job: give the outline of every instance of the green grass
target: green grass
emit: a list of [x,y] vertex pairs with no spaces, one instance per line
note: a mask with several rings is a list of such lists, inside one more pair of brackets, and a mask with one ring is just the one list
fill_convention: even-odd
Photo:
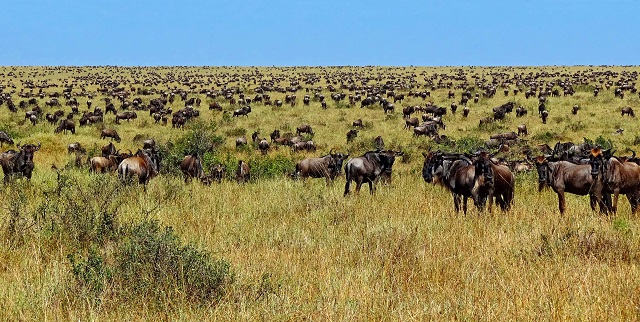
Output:
[[[412,138],[413,131],[403,130],[402,106],[426,104],[422,99],[409,97],[395,106],[395,116],[385,116],[378,105],[372,108],[336,106],[325,89],[329,109],[322,110],[319,102],[312,100],[309,106],[302,105],[303,90],[298,92],[298,105],[275,108],[253,103],[250,117],[230,118],[207,108],[209,100],[202,93],[189,95],[202,97],[201,117],[181,131],[157,124],[144,112],[138,112],[138,119],[116,125],[112,114],[106,117],[104,126],[116,128],[123,140],[116,148],[136,151],[142,138],[151,137],[174,154],[165,159],[168,169],[151,181],[146,193],[138,185],[122,186],[113,175],[100,176],[67,166],[74,158],[66,153],[67,144],[78,141],[90,150],[108,142],[99,138],[100,126],[78,127],[76,135],[53,134],[54,126],[42,122],[34,127],[23,119],[25,113],[10,114],[5,105],[0,106],[0,129],[7,129],[19,142],[42,142],[42,149],[35,154],[36,169],[30,184],[22,180],[0,187],[0,320],[304,320],[456,320],[636,320],[640,313],[640,254],[639,221],[622,197],[618,215],[610,218],[591,211],[586,197],[567,195],[568,213],[559,215],[556,195],[549,189],[538,194],[536,173],[518,174],[514,206],[509,213],[478,214],[474,209],[466,216],[455,213],[449,192],[425,183],[421,176],[422,152],[439,147],[427,138]],[[593,80],[587,85],[577,86],[574,97],[549,97],[550,118],[545,126],[537,116],[537,98],[525,99],[523,92],[505,98],[500,88],[494,98],[481,98],[478,104],[469,101],[470,117],[446,114],[444,134],[454,141],[445,148],[463,152],[487,140],[492,133],[516,131],[517,124],[527,124],[530,134],[523,146],[586,138],[602,143],[611,140],[621,154],[626,147],[638,150],[636,119],[619,116],[622,106],[638,107],[638,96],[626,93],[624,100],[613,98],[613,90],[602,90],[597,98],[592,98]],[[395,162],[393,184],[380,187],[372,197],[365,186],[362,193],[343,198],[344,177],[327,186],[323,180],[290,181],[284,174],[298,159],[327,153],[332,148],[356,156],[364,153],[379,134],[390,148],[406,150],[407,157]],[[92,68],[0,67],[0,84],[13,91],[16,105],[23,78],[52,83],[77,82],[75,93],[84,82],[80,77],[98,73],[106,77],[142,80],[153,75],[189,76],[191,81],[202,80],[195,89],[216,87],[215,80],[242,87],[250,97],[255,85],[224,76],[250,73],[254,68]],[[243,186],[229,180],[206,187],[195,181],[186,185],[174,164],[187,149],[208,150],[205,159],[206,170],[218,162],[225,165],[230,180],[238,159],[250,162],[256,178]],[[262,138],[278,127],[284,134],[304,123],[312,125],[318,153],[294,153],[283,146],[263,156],[250,144],[248,149],[235,150],[235,137],[259,131]],[[413,74],[422,91],[426,75],[452,72],[455,68],[417,68],[347,67],[326,69],[333,78],[341,72],[383,77],[368,84],[385,83],[389,76]],[[571,72],[608,69],[599,67],[543,67],[539,68],[464,68],[468,77],[490,73]],[[491,108],[513,100],[530,111],[524,118],[511,114],[490,129],[478,128],[478,119],[491,115]],[[321,72],[319,68],[258,68],[264,80],[279,77],[281,85],[288,86],[290,76]],[[226,278],[219,284],[180,280],[186,266],[212,270]],[[144,249],[137,253],[130,251],[145,241],[162,247],[171,255],[156,263]],[[439,106],[451,106],[447,88],[432,90],[430,100]],[[345,134],[359,117],[367,125],[349,145]],[[221,285],[212,298],[196,293],[203,285]],[[149,88],[190,88],[182,82],[169,81]],[[138,270],[124,270],[124,262],[139,265]],[[78,96],[81,111],[86,110],[86,97]],[[570,113],[574,103],[582,107],[577,116]],[[63,190],[53,164],[62,170]],[[92,99],[94,106],[105,106],[98,95]],[[272,100],[284,99],[284,93],[270,93]],[[184,105],[177,97],[171,108],[177,110]],[[86,91],[97,92],[96,84],[86,84]],[[218,99],[228,112],[236,107]],[[140,96],[145,104],[158,95]],[[515,147],[510,158],[523,158]],[[49,87],[44,92],[62,91],[61,87]],[[618,127],[626,129],[622,135],[613,134]],[[190,257],[192,265],[179,261]],[[638,68],[609,68],[632,71]],[[313,87],[326,85],[324,79]],[[10,70],[19,78],[8,77]]]

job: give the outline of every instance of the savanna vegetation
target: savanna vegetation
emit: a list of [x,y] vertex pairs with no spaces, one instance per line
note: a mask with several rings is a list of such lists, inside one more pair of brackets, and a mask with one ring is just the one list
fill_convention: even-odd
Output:
[[[640,108],[640,98],[634,90],[638,67],[582,67],[494,68],[351,67],[309,68],[170,67],[162,68],[82,67],[0,67],[0,86],[4,101],[0,106],[0,130],[10,135],[16,144],[39,143],[32,179],[14,178],[0,187],[0,320],[428,320],[637,320],[640,316],[640,222],[622,197],[618,213],[610,216],[591,211],[587,197],[567,195],[568,212],[559,215],[556,195],[550,190],[538,192],[536,171],[517,173],[514,207],[509,211],[455,213],[450,193],[422,180],[423,151],[433,150],[471,152],[483,147],[491,134],[516,131],[519,124],[526,124],[529,132],[497,155],[507,160],[526,160],[526,153],[541,154],[537,145],[568,141],[610,144],[622,155],[640,147],[637,118],[621,114],[623,107]],[[373,138],[382,136],[386,148],[405,152],[394,164],[392,180],[370,195],[367,188],[343,198],[344,176],[327,185],[323,179],[292,180],[290,174],[301,159],[340,151],[354,157],[376,148]],[[99,138],[102,129],[116,129],[123,141],[115,144],[118,150],[135,152],[148,137],[156,140],[162,159],[160,173],[144,188],[136,183],[123,184],[114,173],[90,173],[86,162],[111,140]],[[426,106],[428,102],[447,108],[437,142],[427,136],[413,137],[413,131],[404,129],[403,107]],[[250,138],[255,131],[268,140],[273,129],[294,133],[302,123],[312,126],[316,152],[293,152],[290,147],[272,145],[264,156]],[[151,99],[174,96],[166,105],[175,111],[185,107],[183,96],[200,100],[199,114],[179,129],[155,120],[147,112]],[[196,179],[186,184],[178,167],[184,155],[198,152],[207,173],[219,163],[227,170],[224,181],[205,186]],[[125,102],[141,101],[128,107],[138,118],[116,122],[114,114],[105,114],[103,121],[80,127],[78,120],[83,112],[106,107],[107,96],[120,113]],[[53,133],[58,124],[48,124],[44,115],[60,109],[70,113],[69,98],[76,98],[80,115],[74,115],[75,133]],[[394,104],[394,111],[386,114],[378,102],[362,108],[359,101],[350,104],[348,95],[368,96],[374,90]],[[509,102],[528,111],[524,117],[509,113],[501,120],[479,126],[479,119],[493,117],[493,108]],[[252,100],[262,90],[274,104],[253,101],[248,116],[233,117],[241,93]],[[545,95],[549,118],[544,125],[538,115],[539,90],[558,90],[560,95]],[[252,177],[246,184],[235,183],[235,168],[240,159],[250,164]],[[355,139],[348,144],[345,136],[356,119],[364,121]],[[469,116],[462,116],[461,94],[470,88]],[[43,109],[34,126],[24,114],[37,105]],[[67,153],[69,143],[80,142],[87,154]],[[276,107],[275,102],[292,94],[295,87],[296,102]],[[572,86],[574,94],[564,96],[561,83]],[[221,92],[233,88],[234,105]],[[246,136],[248,145],[236,147],[236,138]],[[388,92],[406,96],[395,104]],[[534,86],[536,95],[525,99],[525,92]],[[346,97],[338,102],[330,96],[342,92]],[[621,99],[615,89],[628,84]],[[56,94],[61,106],[48,106]],[[484,95],[486,89],[494,87],[495,95]],[[223,111],[208,108],[217,101]],[[451,113],[452,102],[459,104],[456,114]],[[325,96],[326,110],[316,92]],[[9,96],[17,111],[9,111]],[[310,95],[309,105],[303,103],[303,95]],[[409,95],[429,91],[430,96]],[[3,151],[17,147],[4,144]]]

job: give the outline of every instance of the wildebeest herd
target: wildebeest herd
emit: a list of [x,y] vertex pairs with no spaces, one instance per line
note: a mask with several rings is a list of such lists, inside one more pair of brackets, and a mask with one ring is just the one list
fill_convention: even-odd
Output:
[[[512,208],[515,197],[515,173],[537,169],[540,190],[548,186],[558,194],[560,213],[566,210],[565,193],[589,195],[591,207],[606,212],[616,212],[619,193],[626,194],[634,212],[639,202],[640,176],[635,156],[621,157],[597,144],[558,143],[553,149],[543,144],[537,147],[528,138],[532,128],[555,122],[553,115],[586,113],[589,106],[571,103],[572,109],[563,112],[553,103],[556,97],[572,98],[574,94],[597,98],[610,91],[615,99],[631,104],[624,98],[636,93],[637,71],[616,71],[605,68],[594,69],[538,71],[453,69],[446,73],[412,69],[379,70],[330,68],[315,72],[305,72],[294,69],[270,69],[266,72],[251,68],[241,72],[206,70],[201,73],[180,69],[166,73],[152,71],[144,75],[128,70],[130,79],[108,76],[124,70],[117,68],[106,68],[102,75],[79,73],[77,77],[39,79],[39,72],[27,73],[5,67],[0,84],[0,106],[6,106],[10,118],[20,110],[24,110],[23,128],[39,125],[44,117],[56,136],[77,135],[79,129],[95,126],[99,128],[99,138],[110,142],[102,146],[101,154],[86,157],[87,149],[76,140],[68,146],[68,153],[76,155],[76,166],[86,164],[91,172],[100,173],[115,172],[123,182],[135,177],[144,186],[161,171],[162,156],[154,140],[147,140],[135,151],[117,149],[111,140],[119,144],[128,138],[117,133],[120,126],[141,121],[157,126],[172,125],[167,131],[178,131],[202,116],[201,103],[213,115],[227,122],[242,122],[270,109],[276,113],[287,108],[311,109],[317,103],[319,113],[333,107],[337,109],[350,108],[354,111],[379,110],[386,120],[393,121],[396,114],[402,117],[395,125],[411,144],[392,143],[387,148],[380,132],[367,137],[373,122],[364,115],[347,121],[349,128],[340,134],[346,145],[323,141],[323,120],[300,122],[292,128],[275,128],[267,140],[256,128],[249,141],[244,135],[234,138],[236,149],[244,149],[253,143],[255,150],[264,156],[281,147],[288,147],[290,152],[314,154],[319,150],[328,154],[308,156],[297,162],[287,174],[289,178],[325,178],[328,184],[344,173],[345,182],[344,196],[348,195],[353,181],[357,192],[365,182],[373,194],[377,181],[389,182],[396,157],[404,157],[407,149],[424,151],[422,175],[425,181],[436,183],[452,193],[456,210],[467,211],[468,197],[479,210],[496,205],[505,212]],[[187,182],[196,179],[208,185],[233,175],[239,184],[257,179],[251,175],[251,163],[240,159],[234,169],[212,163],[207,172],[204,157],[208,150],[186,154],[177,166]],[[14,174],[30,178],[34,169],[33,156],[42,144],[19,144],[0,155],[6,183]],[[476,130],[489,132],[486,142],[461,153],[455,151],[454,129],[459,119],[475,118]],[[539,117],[538,125],[521,123],[507,130],[505,121],[513,117],[531,122],[530,113]],[[481,111],[478,106],[501,92],[507,100]],[[9,135],[14,129],[6,127],[0,133],[0,145],[13,145],[15,140]],[[618,116],[634,118],[633,106],[623,106],[616,111]],[[53,75],[68,73],[66,68],[46,69]],[[623,128],[610,129],[616,135],[622,134]],[[536,104],[532,107],[522,103],[530,100]],[[446,97],[439,101],[433,98],[438,94]],[[302,105],[297,105],[298,95],[302,96]]]

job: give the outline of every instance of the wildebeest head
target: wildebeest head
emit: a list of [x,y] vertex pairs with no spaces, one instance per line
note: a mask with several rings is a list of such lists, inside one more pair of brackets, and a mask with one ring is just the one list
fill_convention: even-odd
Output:
[[547,155],[538,156],[534,159],[534,163],[538,174],[539,192],[546,186],[549,186],[551,183],[551,170],[548,165],[549,161],[548,158],[551,156]]
[[422,174],[424,180],[429,183],[433,182],[434,176],[433,174],[435,169],[442,166],[443,159],[440,151],[436,152],[431,151],[427,153],[423,153],[424,159]]
[[604,172],[605,166],[606,165],[605,160],[605,154],[608,154],[608,150],[604,151],[599,148],[593,148],[589,157],[589,163],[591,167],[591,176],[596,177],[600,174]]
[[484,152],[480,152],[479,157],[473,162],[475,171],[475,176],[476,180],[482,177],[485,183],[493,182],[494,177],[493,172],[491,165],[491,161],[487,152],[483,151]]

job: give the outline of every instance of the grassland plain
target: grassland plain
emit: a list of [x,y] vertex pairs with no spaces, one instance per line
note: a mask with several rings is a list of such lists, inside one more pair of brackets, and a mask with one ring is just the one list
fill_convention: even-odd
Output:
[[[14,101],[26,82],[57,84],[76,82],[75,93],[83,83],[85,92],[97,93],[96,80],[113,79],[126,87],[170,89],[176,88],[218,88],[217,79],[253,95],[250,73],[276,78],[284,86],[300,75],[315,73],[328,76],[319,83],[330,107],[324,111],[317,100],[303,107],[300,91],[296,106],[272,107],[254,103],[249,117],[232,118],[206,108],[211,100],[203,94],[188,94],[202,99],[201,116],[181,131],[157,124],[142,110],[136,120],[116,125],[110,114],[102,125],[78,127],[75,135],[53,134],[54,126],[42,121],[35,126],[24,120],[24,112],[13,114],[0,105],[0,129],[11,133],[17,141],[43,144],[33,159],[37,167],[30,183],[20,180],[1,187],[0,258],[0,320],[428,320],[638,320],[640,316],[640,243],[638,218],[630,213],[626,200],[616,216],[608,217],[590,211],[586,197],[567,196],[568,212],[560,217],[555,194],[549,190],[538,194],[536,173],[518,174],[514,208],[509,212],[455,214],[450,193],[424,182],[421,176],[422,152],[435,145],[427,138],[412,138],[412,131],[405,130],[400,107],[426,104],[421,98],[407,97],[392,115],[384,115],[380,107],[366,108],[331,101],[325,83],[339,73],[373,76],[379,83],[413,73],[419,89],[424,87],[424,75],[452,74],[460,68],[394,68],[372,67],[319,68],[218,68],[2,67],[0,71],[4,93],[15,89]],[[241,158],[256,166],[263,160],[283,160],[278,170],[314,153],[294,154],[287,148],[273,149],[264,157],[254,148],[235,150],[236,134],[260,131],[263,138],[276,128],[289,132],[304,122],[313,126],[319,156],[333,148],[359,155],[365,152],[373,138],[381,134],[388,146],[407,152],[395,165],[392,185],[382,186],[373,197],[366,191],[343,198],[344,177],[328,187],[323,180],[294,181],[266,170],[245,186],[229,180],[206,187],[197,182],[185,184],[174,166],[152,180],[146,192],[136,185],[122,186],[114,175],[98,175],[72,167],[74,156],[66,154],[67,144],[77,141],[93,151],[107,142],[98,138],[101,127],[116,128],[124,140],[116,147],[135,151],[148,136],[162,144],[173,143],[206,127],[224,141],[205,157],[205,169],[220,161],[230,164]],[[470,117],[449,113],[443,118],[448,128],[440,133],[455,139],[486,140],[491,133],[513,131],[523,122],[529,129],[528,145],[602,138],[610,139],[621,154],[625,148],[639,149],[637,119],[619,115],[623,106],[640,107],[637,94],[615,99],[612,88],[593,98],[594,83],[577,86],[574,96],[549,97],[550,118],[545,126],[537,115],[537,98],[525,99],[523,94],[504,96],[499,88],[494,98],[481,98],[477,104],[470,102]],[[159,238],[158,245],[175,245],[182,257],[188,244],[195,249],[192,262],[207,263],[222,259],[229,264],[229,272],[215,265],[204,270],[225,277],[217,297],[192,297],[190,280],[175,277],[189,274],[171,264],[143,266],[145,258],[129,260],[150,270],[152,278],[138,281],[122,267],[126,253],[138,242],[145,246],[147,239]],[[471,83],[473,74],[491,79],[499,73],[621,71],[634,72],[636,67],[467,68],[462,68]],[[491,108],[512,101],[530,111],[522,119],[512,115],[488,128],[479,128],[478,119],[491,115]],[[358,117],[366,123],[354,142],[347,144],[345,134]],[[432,90],[430,100],[439,106],[450,106],[446,88]],[[139,234],[140,222],[160,224],[158,234]],[[155,77],[174,80],[155,84],[144,81]],[[104,106],[100,94],[92,99],[94,106]],[[236,108],[217,97],[227,112]],[[570,113],[575,103],[583,107],[576,116]],[[83,111],[88,97],[76,96]],[[145,104],[159,95],[140,96]],[[44,92],[61,92],[63,87],[49,87]],[[199,249],[211,255],[201,262]],[[271,93],[273,99],[282,99],[285,94]],[[173,110],[185,105],[177,98]],[[626,130],[620,135],[614,133],[618,127]],[[47,98],[37,100],[42,108]],[[455,90],[457,102],[462,90]]]

